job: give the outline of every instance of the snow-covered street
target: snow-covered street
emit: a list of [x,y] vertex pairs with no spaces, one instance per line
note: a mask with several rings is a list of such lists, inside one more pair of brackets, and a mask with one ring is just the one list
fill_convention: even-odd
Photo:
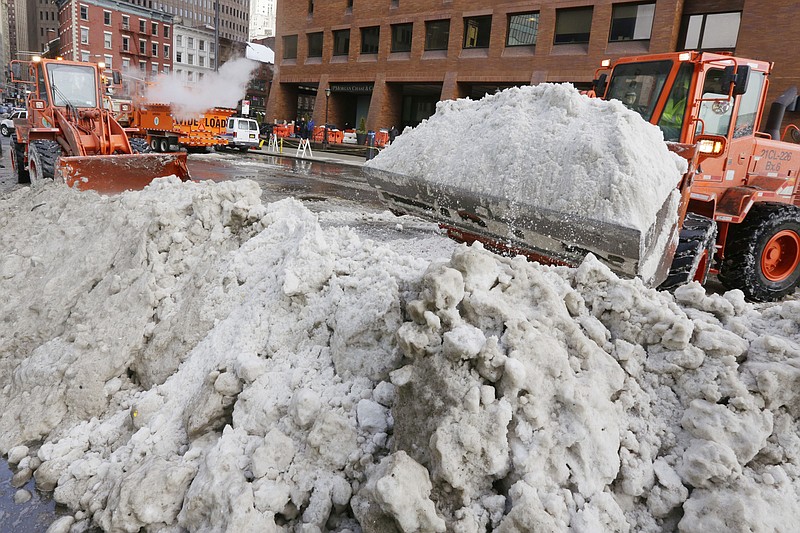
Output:
[[549,267],[453,243],[439,236],[379,242],[361,236],[346,225],[347,217],[392,215],[313,212],[292,197],[264,205],[258,185],[250,180],[191,183],[163,177],[143,190],[108,197],[52,185],[0,193],[0,449],[16,472],[26,472],[72,511],[52,526],[52,532],[82,532],[94,524],[107,531],[459,532],[602,531],[626,532],[799,531],[800,522],[800,297],[758,306],[747,302],[739,290],[715,295],[694,282],[670,294],[645,287],[640,279],[621,279],[590,255],[578,268]]

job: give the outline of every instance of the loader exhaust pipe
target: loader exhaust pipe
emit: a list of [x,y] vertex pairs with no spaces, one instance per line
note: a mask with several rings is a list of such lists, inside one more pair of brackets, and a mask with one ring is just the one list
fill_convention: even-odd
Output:
[[771,105],[766,124],[762,132],[770,135],[773,140],[779,140],[781,136],[780,130],[786,109],[796,100],[798,92],[797,86],[792,86],[779,97]]

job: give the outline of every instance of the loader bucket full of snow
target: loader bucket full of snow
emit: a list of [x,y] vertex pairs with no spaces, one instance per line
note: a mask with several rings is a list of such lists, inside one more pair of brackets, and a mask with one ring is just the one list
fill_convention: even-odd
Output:
[[156,178],[174,175],[184,181],[190,179],[186,161],[187,153],[148,153],[146,154],[123,154],[63,157],[59,159],[59,165],[56,171],[56,176],[60,176],[67,185],[82,190],[92,190],[109,194],[132,190],[141,190]]
[[475,193],[465,188],[449,186],[441,187],[426,181],[366,166],[366,179],[379,193],[383,202],[396,212],[413,215],[439,223],[455,240],[471,244],[477,240],[495,252],[524,255],[541,263],[577,266],[590,253],[618,274],[629,277],[639,276],[650,286],[656,286],[665,280],[670,267],[679,230],[676,215],[679,211],[680,195],[678,190],[667,198],[657,213],[653,224],[645,231],[621,221],[615,222],[590,217],[574,212],[559,211],[524,202],[523,198],[508,198]]

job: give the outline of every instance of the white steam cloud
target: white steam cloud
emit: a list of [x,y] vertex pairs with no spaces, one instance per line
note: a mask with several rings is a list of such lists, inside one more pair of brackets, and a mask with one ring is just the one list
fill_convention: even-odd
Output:
[[192,86],[186,86],[171,74],[159,76],[153,85],[149,86],[145,93],[145,101],[153,103],[166,103],[172,105],[172,114],[179,120],[191,119],[211,108],[218,107],[235,108],[240,100],[245,96],[248,83],[259,63],[245,58],[240,58],[223,63],[217,72],[206,74],[201,81]]

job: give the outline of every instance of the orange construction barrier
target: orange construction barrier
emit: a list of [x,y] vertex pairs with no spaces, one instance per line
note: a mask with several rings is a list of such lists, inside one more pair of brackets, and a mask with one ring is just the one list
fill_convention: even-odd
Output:
[[381,129],[376,133],[375,138],[375,145],[382,148],[385,147],[388,142],[389,138],[388,134],[388,130]]

